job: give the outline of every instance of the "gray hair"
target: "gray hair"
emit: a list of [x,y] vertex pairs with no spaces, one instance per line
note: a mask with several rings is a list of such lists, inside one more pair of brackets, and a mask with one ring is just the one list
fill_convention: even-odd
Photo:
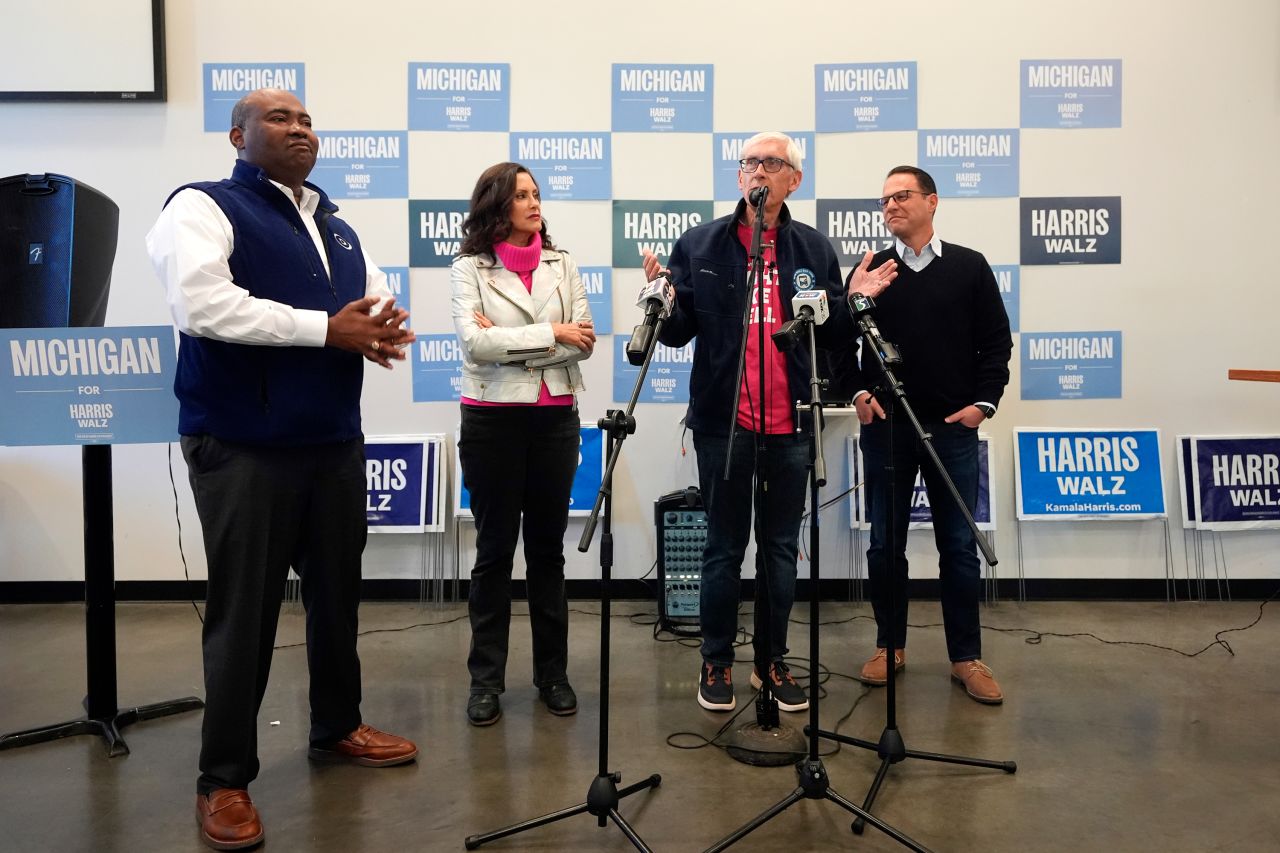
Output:
[[786,146],[786,158],[789,164],[797,171],[802,171],[804,155],[799,145],[791,137],[784,133],[776,131],[766,131],[757,134],[748,139],[743,146],[744,150],[757,142],[775,140],[784,142]]

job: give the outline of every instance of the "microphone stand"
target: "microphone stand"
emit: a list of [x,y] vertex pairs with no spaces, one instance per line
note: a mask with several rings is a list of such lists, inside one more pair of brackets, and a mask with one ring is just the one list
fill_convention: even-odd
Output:
[[586,812],[596,817],[599,827],[605,827],[610,819],[638,850],[650,853],[650,849],[618,811],[621,799],[639,791],[659,786],[662,776],[653,774],[620,790],[621,773],[608,771],[611,573],[613,561],[613,539],[611,529],[612,477],[625,437],[635,432],[636,424],[633,415],[665,319],[658,314],[651,334],[644,341],[643,361],[625,411],[610,410],[597,423],[598,428],[607,433],[608,458],[594,506],[578,546],[579,551],[585,553],[589,548],[598,519],[601,523],[600,563],[601,573],[600,661],[600,700],[598,754],[598,773],[590,785],[585,802],[497,830],[467,837],[464,842],[466,849],[473,850],[485,843]]
[[830,787],[828,776],[818,751],[819,688],[817,674],[819,670],[819,507],[819,488],[826,483],[822,441],[821,381],[818,376],[813,315],[811,309],[804,309],[798,322],[807,327],[810,359],[810,411],[813,423],[810,452],[810,609],[809,613],[810,667],[813,674],[809,682],[810,724],[804,728],[809,742],[807,756],[795,764],[799,785],[779,802],[710,848],[707,853],[725,849],[802,799],[828,799],[857,816],[858,821],[867,821],[911,850],[928,853],[927,849],[890,825],[849,801]]
[[[895,612],[895,592],[891,576],[895,568],[897,552],[895,515],[899,512],[895,499],[894,432],[894,408],[901,407],[921,445],[945,484],[952,499],[966,521],[980,550],[989,565],[994,566],[998,561],[990,545],[978,529],[972,515],[932,445],[932,436],[926,432],[909,404],[902,386],[890,366],[901,363],[901,358],[893,344],[882,339],[867,312],[872,307],[869,300],[854,309],[864,352],[870,353],[878,365],[886,392],[881,400],[885,410],[888,447],[884,472],[888,487],[888,527],[885,546],[888,555],[885,573],[886,606],[889,613]],[[896,725],[895,652],[891,633],[886,653],[886,724],[878,743],[817,729],[816,720],[809,728],[815,736],[878,752],[881,764],[863,803],[863,810],[870,810],[891,765],[908,758],[1004,770],[1008,773],[1016,773],[1016,762],[985,759],[909,750]],[[854,834],[863,834],[864,818],[860,816],[852,825]]]
[[[758,766],[790,762],[792,756],[801,752],[803,740],[799,732],[780,722],[778,706],[771,689],[772,642],[771,629],[770,570],[764,554],[764,535],[768,513],[768,450],[763,428],[767,404],[764,362],[765,342],[763,321],[757,323],[758,341],[758,386],[761,398],[757,403],[762,433],[753,434],[754,445],[755,513],[756,554],[755,605],[753,646],[755,670],[762,683],[756,701],[756,722],[735,730],[725,751],[736,760]],[[729,481],[737,428],[737,417],[746,365],[746,349],[752,313],[751,289],[755,291],[758,310],[763,312],[765,283],[762,239],[767,188],[762,188],[755,209],[750,254],[749,286],[743,314],[741,338],[733,401],[729,415],[728,437],[723,481]],[[715,513],[715,495],[708,497],[708,513]]]

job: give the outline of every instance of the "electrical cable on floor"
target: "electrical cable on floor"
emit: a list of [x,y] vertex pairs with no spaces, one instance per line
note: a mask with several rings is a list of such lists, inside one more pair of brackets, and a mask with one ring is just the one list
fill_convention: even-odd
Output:
[[[376,634],[402,632],[425,627],[433,627],[455,623],[469,617],[469,613],[463,613],[449,619],[431,622],[422,622],[403,626],[384,628],[375,628],[359,631],[356,637],[361,637]],[[279,650],[306,646],[306,640],[300,642],[276,645],[272,648]]]
[[[1188,652],[1168,646],[1142,641],[1108,640],[1089,632],[1060,633],[1024,628],[998,628],[983,625],[983,629],[1004,633],[1026,633],[1032,635],[1023,639],[1027,644],[1038,645],[1047,637],[1068,638],[1087,637],[1106,645],[1123,645],[1140,646],[1167,651],[1189,658],[1197,657],[1215,646],[1221,646],[1230,656],[1235,656],[1235,652],[1229,643],[1221,637],[1225,634],[1246,631],[1260,622],[1265,606],[1280,596],[1280,586],[1273,594],[1260,603],[1257,616],[1247,625],[1219,630],[1214,635],[1214,640],[1195,652]],[[938,627],[940,624],[921,627]]]

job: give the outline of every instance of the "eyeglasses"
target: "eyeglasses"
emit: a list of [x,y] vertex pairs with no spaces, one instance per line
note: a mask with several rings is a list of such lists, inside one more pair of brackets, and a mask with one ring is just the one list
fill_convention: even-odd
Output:
[[748,174],[753,173],[762,165],[767,173],[777,173],[784,165],[791,166],[789,162],[781,158],[774,157],[758,158],[751,157],[738,160],[742,172]]
[[885,208],[891,200],[901,204],[905,204],[912,193],[918,194],[925,196],[935,194],[932,193],[914,190],[901,190],[890,195],[879,198],[875,200],[880,208]]

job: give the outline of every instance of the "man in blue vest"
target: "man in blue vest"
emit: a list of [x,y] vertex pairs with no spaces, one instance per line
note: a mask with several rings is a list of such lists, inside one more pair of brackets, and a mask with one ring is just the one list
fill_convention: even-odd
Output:
[[197,787],[197,816],[205,844],[226,851],[260,844],[265,832],[246,788],[258,773],[256,719],[266,688],[286,575],[291,565],[301,577],[310,677],[310,759],[380,767],[410,762],[418,753],[414,743],[363,724],[360,712],[360,666],[356,648],[362,553],[366,541],[365,476],[360,400],[365,358],[388,369],[415,336],[404,324],[409,314],[395,306],[384,275],[365,254],[353,229],[334,215],[337,208],[319,188],[305,181],[317,159],[318,141],[304,106],[289,92],[266,88],[247,95],[234,106],[229,137],[239,156],[230,179],[189,185],[172,194],[146,242],[181,337],[175,391],[180,403],[179,434],[204,537],[208,568],[208,590],[203,635],[206,702]]

